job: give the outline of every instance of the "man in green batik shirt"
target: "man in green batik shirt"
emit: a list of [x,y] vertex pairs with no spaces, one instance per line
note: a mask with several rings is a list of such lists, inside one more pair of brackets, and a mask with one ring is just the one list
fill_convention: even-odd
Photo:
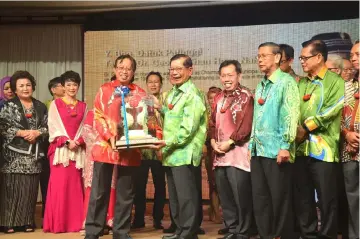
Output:
[[[300,120],[297,132],[297,140],[298,145],[295,162],[294,179],[295,183],[294,192],[296,214],[301,232],[303,238],[336,238],[337,234],[337,182],[336,178],[339,159],[339,142],[340,134],[341,114],[344,102],[344,80],[337,74],[328,70],[325,65],[328,53],[325,43],[320,40],[310,40],[302,44],[301,56],[299,57],[303,70],[309,75],[300,80],[299,85],[299,91],[301,100],[300,109]],[[314,190],[317,191],[321,213],[321,229],[317,233],[317,220],[316,207],[314,195]]]
[[175,239],[179,238],[196,239],[199,226],[199,217],[198,213],[199,201],[199,188],[197,182],[197,173],[200,172],[199,168],[202,153],[202,149],[205,142],[207,127],[206,108],[203,96],[190,79],[193,70],[191,57],[183,54],[177,54],[170,59],[170,80],[174,87],[169,92],[164,104],[161,108],[161,112],[164,116],[163,134],[166,145],[162,150],[163,166],[168,166],[167,178],[171,211],[172,216],[177,227],[175,234],[168,236],[164,236],[163,239]]

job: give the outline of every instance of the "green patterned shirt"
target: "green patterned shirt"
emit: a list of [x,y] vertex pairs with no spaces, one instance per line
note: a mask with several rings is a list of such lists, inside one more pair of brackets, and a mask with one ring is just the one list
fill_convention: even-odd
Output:
[[[276,159],[280,149],[288,150],[290,153],[290,162],[294,162],[296,149],[295,142],[297,123],[299,119],[299,94],[297,84],[291,75],[283,72],[278,68],[268,79],[264,78],[257,86],[255,94],[255,100],[252,130],[249,147],[252,156],[259,156]],[[258,101],[259,98],[266,99],[264,104],[260,105]]]
[[[207,124],[206,108],[203,96],[190,79],[179,87],[175,86],[170,90],[161,111],[164,116],[164,123],[163,134],[166,145],[162,150],[163,156],[163,165],[172,167],[174,166],[191,165],[198,166],[200,165],[202,150],[206,138]],[[169,104],[174,105],[170,111]]]
[[[308,139],[298,146],[297,152],[296,156],[309,156],[318,160],[329,162],[339,162],[339,145],[341,118],[341,114],[344,103],[344,80],[336,74],[323,67],[315,78],[311,79],[307,77],[302,78],[299,83],[299,89],[301,100],[300,108],[301,114],[300,123],[310,132]],[[306,95],[311,95],[310,99],[306,101],[302,99]]]

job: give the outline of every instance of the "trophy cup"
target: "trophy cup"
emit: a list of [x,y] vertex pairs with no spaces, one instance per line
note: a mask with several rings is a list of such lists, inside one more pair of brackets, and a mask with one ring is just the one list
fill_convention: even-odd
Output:
[[156,145],[162,137],[161,128],[155,113],[154,106],[154,101],[152,97],[148,95],[143,94],[139,94],[130,92],[125,97],[125,94],[122,94],[122,102],[120,106],[119,112],[121,121],[118,124],[118,134],[117,139],[115,145],[117,149],[136,148],[145,148],[151,145]]

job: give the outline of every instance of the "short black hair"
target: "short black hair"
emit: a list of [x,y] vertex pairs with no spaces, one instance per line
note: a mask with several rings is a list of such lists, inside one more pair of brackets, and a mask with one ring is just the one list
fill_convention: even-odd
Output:
[[325,62],[327,61],[328,51],[327,47],[324,41],[320,40],[309,40],[302,43],[302,47],[305,48],[309,46],[312,46],[311,53],[312,55],[321,54],[323,57]]
[[159,72],[152,71],[148,73],[146,77],[146,84],[148,82],[148,78],[152,75],[155,75],[159,77],[161,85],[163,83],[163,79],[160,73],[161,72]]
[[193,65],[192,60],[188,55],[184,54],[178,54],[174,55],[170,60],[170,65],[171,63],[171,62],[182,58],[185,58],[185,61],[183,62],[183,66],[187,68],[192,67]]
[[236,60],[226,60],[221,63],[219,68],[218,73],[221,74],[221,70],[222,68],[230,65],[234,65],[235,67],[235,69],[237,73],[238,74],[242,73],[242,70],[240,62]]
[[28,79],[31,83],[32,86],[32,90],[35,91],[36,83],[35,78],[27,71],[17,71],[11,76],[10,83],[10,87],[12,91],[12,92],[16,92],[16,86],[17,80],[22,79]]
[[[125,59],[129,59],[131,62],[132,66],[132,70],[135,74],[137,66],[136,60],[132,57],[132,56],[128,54],[123,54],[125,55],[119,55],[121,56],[117,57],[114,63],[114,68],[116,68],[118,63],[120,63]],[[130,82],[132,83],[135,79],[134,80],[134,75]]]
[[71,71],[67,71],[60,76],[61,78],[61,84],[64,86],[66,82],[71,81],[69,82],[74,82],[78,84],[80,86],[81,81],[81,77],[80,76],[77,72]]
[[279,44],[280,50],[282,54],[283,51],[286,58],[285,60],[294,59],[294,48],[291,46],[287,44]]
[[56,77],[52,79],[51,79],[48,84],[48,89],[51,95],[53,96],[53,94],[51,90],[51,89],[56,87],[57,85],[62,83],[61,78],[62,77]]
[[356,40],[354,44],[354,45],[359,43],[359,40]]

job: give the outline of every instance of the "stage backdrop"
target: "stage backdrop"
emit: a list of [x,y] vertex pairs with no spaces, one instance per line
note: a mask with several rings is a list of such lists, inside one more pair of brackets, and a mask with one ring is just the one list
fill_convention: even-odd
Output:
[[[109,81],[113,73],[112,69],[115,58],[122,54],[130,54],[136,59],[138,66],[135,76],[135,83],[145,87],[145,77],[149,71],[160,71],[164,78],[163,90],[169,90],[171,86],[168,80],[169,59],[177,53],[185,53],[192,58],[194,66],[193,80],[198,87],[206,92],[210,86],[220,86],[218,75],[218,68],[221,62],[227,59],[236,59],[240,61],[243,69],[243,75],[241,83],[249,88],[254,89],[262,76],[258,69],[256,60],[257,48],[261,43],[269,41],[289,44],[295,48],[295,59],[293,67],[298,74],[303,74],[298,58],[301,48],[301,43],[320,33],[340,32],[349,34],[353,42],[358,39],[359,31],[359,19],[314,22],[230,27],[200,28],[151,30],[91,31],[85,32],[85,58],[84,67],[85,89],[84,93],[86,102],[92,107],[96,92],[103,83]],[[206,178],[204,173],[204,196],[208,199],[207,193]]]

